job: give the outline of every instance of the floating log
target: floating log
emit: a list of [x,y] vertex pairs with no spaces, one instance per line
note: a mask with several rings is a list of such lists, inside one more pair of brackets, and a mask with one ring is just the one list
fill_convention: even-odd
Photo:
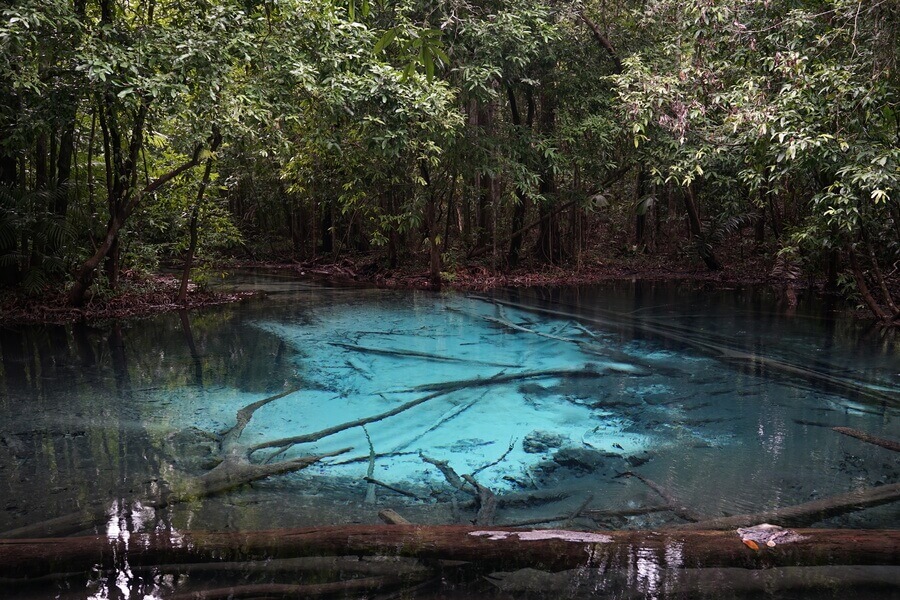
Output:
[[0,578],[21,579],[34,578],[58,572],[82,572],[119,566],[126,560],[130,567],[164,564],[260,560],[306,556],[357,556],[374,555],[469,561],[485,572],[531,567],[551,571],[583,567],[634,568],[635,556],[658,569],[732,567],[752,569],[830,564],[849,565],[896,565],[900,559],[900,530],[853,530],[797,529],[796,541],[753,550],[744,545],[736,531],[636,530],[598,533],[558,530],[522,530],[461,526],[375,525],[340,526],[241,532],[203,532],[197,531],[133,533],[127,539],[99,536],[21,540],[0,540]]

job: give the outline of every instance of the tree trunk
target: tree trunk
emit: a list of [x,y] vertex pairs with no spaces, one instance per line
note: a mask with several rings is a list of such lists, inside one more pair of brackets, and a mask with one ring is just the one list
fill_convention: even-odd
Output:
[[[494,237],[492,213],[497,200],[497,188],[493,175],[486,173],[482,173],[477,176],[479,185],[478,190],[478,203],[476,209],[476,223],[477,231],[476,242],[478,246],[487,246]],[[480,135],[490,135],[493,131],[494,112],[495,108],[493,102],[479,108],[478,117],[479,131]]]
[[[543,162],[539,186],[539,193],[544,199],[539,208],[540,220],[537,245],[538,254],[543,260],[552,264],[560,263],[564,254],[560,238],[560,227],[558,213],[554,208],[556,204],[557,184],[555,173],[551,160],[545,156],[541,158]],[[549,89],[542,93],[540,129],[543,136],[550,137],[555,134],[556,114],[556,100]]]
[[[511,223],[511,229],[512,233],[509,240],[509,247],[507,255],[507,263],[510,268],[516,267],[518,263],[523,239],[522,225],[524,224],[527,208],[527,195],[517,184],[515,192],[517,201],[514,207]],[[510,84],[506,86],[512,122],[518,133],[523,125],[515,94]],[[534,109],[534,99],[529,92],[528,99],[528,112],[526,125],[529,130],[532,124]]]
[[688,217],[689,229],[694,242],[697,246],[699,255],[709,270],[716,271],[720,270],[721,268],[710,246],[703,233],[702,226],[694,195],[693,186],[688,186],[682,195],[683,200]]
[[208,158],[206,164],[203,177],[200,183],[195,203],[191,215],[189,226],[189,233],[190,237],[189,244],[183,268],[179,292],[177,298],[177,302],[181,304],[186,304],[187,291],[189,279],[198,241],[199,215],[205,192],[211,178],[212,162],[212,158]]
[[[17,160],[14,155],[0,153],[0,187],[4,188],[0,193],[7,194],[13,193],[18,186],[18,178],[19,180]],[[11,286],[18,282],[18,270],[16,264],[0,264],[0,286]],[[12,237],[7,243],[0,243],[0,256],[14,252],[16,247],[16,242]]]
[[858,292],[866,305],[876,318],[887,323],[891,320],[891,315],[881,307],[872,294],[865,279],[865,275],[862,269],[855,251],[851,249],[847,253]]
[[[71,305],[77,307],[83,305],[87,291],[93,281],[97,267],[105,259],[117,240],[119,232],[125,221],[145,196],[153,193],[174,178],[199,164],[202,147],[198,146],[190,160],[156,179],[122,203],[120,210],[111,215],[105,237],[92,256],[87,259],[76,272],[73,285],[68,296],[68,300]],[[213,151],[217,148],[222,138],[215,133],[211,146]]]
[[427,197],[425,209],[425,226],[428,243],[429,259],[429,276],[431,285],[435,289],[441,289],[441,263],[440,248],[437,242],[437,230],[438,226],[436,217],[437,209],[437,195],[432,182],[426,160],[420,158],[419,165],[421,174],[426,186]]
[[[635,217],[635,246],[638,250],[643,251],[645,247],[646,219],[647,208],[637,205]],[[647,192],[647,177],[644,169],[640,168],[638,171],[636,189],[637,202],[643,200]]]
[[598,533],[557,530],[521,530],[464,526],[352,525],[246,532],[224,532],[132,533],[127,540],[98,536],[20,540],[0,540],[0,577],[24,579],[64,572],[89,572],[95,568],[112,568],[126,560],[131,567],[229,561],[267,560],[307,556],[404,556],[427,560],[459,560],[472,562],[474,567],[484,572],[530,568],[554,571],[579,568],[633,568],[634,556],[640,556],[660,575],[688,568],[726,567],[747,569],[828,564],[839,565],[895,565],[900,551],[900,530],[863,530],[805,529],[794,531],[793,540],[751,550],[736,531],[613,531]]

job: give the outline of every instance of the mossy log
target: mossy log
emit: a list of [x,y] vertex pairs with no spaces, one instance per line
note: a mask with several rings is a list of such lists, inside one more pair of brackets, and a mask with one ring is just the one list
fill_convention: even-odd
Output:
[[131,534],[128,540],[103,536],[21,540],[0,540],[0,578],[35,578],[58,572],[87,572],[97,568],[114,568],[126,561],[130,567],[164,564],[260,560],[324,555],[353,556],[374,555],[469,561],[485,572],[525,568],[557,571],[582,567],[632,568],[637,557],[661,570],[693,568],[732,567],[751,569],[789,566],[836,565],[896,565],[900,559],[900,530],[845,530],[811,529],[795,530],[794,541],[752,549],[743,543],[737,531],[614,531],[599,533],[558,530],[521,530],[462,526],[354,525],[244,532],[192,532]]

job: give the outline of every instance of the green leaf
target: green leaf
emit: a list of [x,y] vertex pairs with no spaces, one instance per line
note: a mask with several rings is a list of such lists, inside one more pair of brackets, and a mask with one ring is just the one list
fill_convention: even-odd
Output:
[[390,29],[386,31],[378,41],[375,46],[373,50],[374,54],[378,54],[384,51],[393,42],[397,35],[398,31],[397,27]]

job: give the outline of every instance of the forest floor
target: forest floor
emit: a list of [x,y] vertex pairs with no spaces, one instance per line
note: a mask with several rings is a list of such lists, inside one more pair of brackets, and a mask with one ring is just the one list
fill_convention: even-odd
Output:
[[[748,248],[735,246],[718,252],[723,269],[711,272],[691,253],[662,248],[653,253],[635,252],[609,252],[609,248],[598,248],[583,254],[580,262],[570,261],[562,265],[552,265],[527,255],[515,269],[493,269],[490,258],[447,265],[442,273],[442,289],[482,290],[502,287],[553,286],[586,285],[625,279],[692,281],[704,286],[716,288],[768,284],[791,296],[794,288],[810,287],[808,280],[791,281],[773,277],[771,259]],[[176,276],[169,274],[143,274],[125,271],[118,294],[96,295],[80,308],[67,306],[65,290],[57,289],[30,296],[12,292],[0,293],[0,324],[31,323],[61,323],[144,317],[161,313],[242,301],[257,295],[252,292],[227,293],[191,285],[186,304],[176,302],[179,282]],[[434,289],[423,257],[408,257],[408,263],[396,268],[388,268],[380,257],[373,253],[339,257],[324,257],[311,261],[282,260],[264,261],[227,261],[219,267],[225,272],[251,268],[292,272],[301,278],[341,285],[355,285],[402,289]]]
[[242,301],[257,295],[253,292],[224,293],[205,289],[192,284],[189,288],[186,303],[180,303],[176,300],[180,283],[177,277],[167,274],[141,274],[124,271],[119,292],[106,296],[95,296],[89,299],[83,307],[75,308],[67,304],[66,289],[47,290],[38,295],[27,295],[10,290],[0,295],[0,324],[58,324],[82,321],[97,321],[113,319],[148,317],[155,314]]

